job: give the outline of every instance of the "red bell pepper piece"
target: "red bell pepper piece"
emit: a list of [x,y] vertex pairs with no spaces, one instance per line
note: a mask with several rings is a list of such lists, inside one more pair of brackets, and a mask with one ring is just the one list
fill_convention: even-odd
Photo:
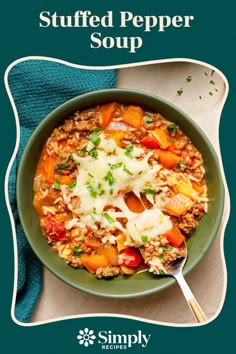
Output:
[[54,221],[49,218],[48,218],[45,226],[45,230],[46,236],[49,236],[52,240],[59,241],[63,241],[67,240],[67,237],[65,231],[65,222],[63,221],[54,222]]
[[130,267],[137,267],[140,263],[142,259],[142,257],[140,253],[136,248],[132,247],[131,247],[123,250],[118,256],[118,264],[120,265],[124,265]]
[[140,143],[146,147],[151,149],[155,149],[160,148],[160,146],[158,142],[154,136],[152,135],[147,134],[140,142]]

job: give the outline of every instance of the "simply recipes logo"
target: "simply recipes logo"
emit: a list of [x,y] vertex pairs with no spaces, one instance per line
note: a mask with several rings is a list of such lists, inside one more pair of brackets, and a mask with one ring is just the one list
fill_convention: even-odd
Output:
[[147,334],[142,332],[142,330],[138,330],[137,332],[131,334],[125,333],[115,333],[110,330],[102,330],[96,333],[93,329],[86,328],[79,330],[77,337],[80,345],[87,347],[93,345],[98,345],[101,349],[106,350],[112,350],[116,349],[121,350],[130,348],[135,346],[144,348],[148,345],[151,335],[152,334]]

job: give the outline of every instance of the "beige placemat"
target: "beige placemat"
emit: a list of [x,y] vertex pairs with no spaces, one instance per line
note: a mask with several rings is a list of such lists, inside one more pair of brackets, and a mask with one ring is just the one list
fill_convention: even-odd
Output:
[[[220,154],[218,136],[218,126],[226,89],[224,78],[207,66],[188,62],[173,62],[157,64],[141,65],[119,69],[117,87],[141,90],[158,95],[173,103],[186,112],[205,131],[216,150],[220,160]],[[97,314],[113,314],[133,316],[149,321],[155,321],[167,324],[172,323],[177,325],[182,324],[191,324],[195,323],[194,319],[182,294],[177,284],[159,293],[142,298],[130,299],[106,299],[83,293],[65,284],[44,268],[44,281],[43,292],[33,317],[33,322],[53,320],[61,317]],[[220,230],[208,253],[195,269],[185,277],[198,301],[201,305],[206,315],[210,320],[216,316],[223,304],[226,284],[225,265],[221,253],[222,234]],[[228,214],[229,202],[228,193],[226,193],[225,220]]]

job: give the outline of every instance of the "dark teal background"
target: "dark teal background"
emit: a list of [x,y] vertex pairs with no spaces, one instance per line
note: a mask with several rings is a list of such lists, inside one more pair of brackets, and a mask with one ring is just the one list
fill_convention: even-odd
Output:
[[[201,0],[192,2],[184,0],[174,1],[123,1],[116,2],[106,1],[36,1],[31,2],[23,0],[19,2],[1,2],[1,10],[0,33],[1,37],[0,74],[1,79],[0,96],[0,125],[2,150],[0,175],[1,189],[0,201],[1,209],[1,238],[0,275],[1,293],[0,298],[1,342],[2,354],[26,353],[60,353],[72,354],[81,352],[88,353],[99,350],[93,346],[86,348],[79,345],[76,338],[79,329],[86,327],[102,329],[110,329],[117,332],[122,328],[132,333],[139,329],[152,334],[149,346],[142,351],[149,353],[200,353],[216,352],[233,353],[235,348],[232,324],[236,314],[235,247],[235,199],[236,195],[235,182],[235,150],[234,146],[236,125],[235,118],[236,105],[235,50],[236,37],[233,1],[218,2]],[[8,214],[5,206],[4,187],[5,172],[15,145],[15,124],[14,115],[4,85],[3,77],[6,69],[13,61],[22,57],[35,55],[52,57],[87,66],[98,66],[115,65],[170,58],[188,58],[203,61],[213,65],[223,72],[229,81],[230,91],[222,115],[220,129],[220,141],[224,167],[231,198],[231,217],[227,226],[224,244],[228,273],[227,295],[223,309],[218,318],[206,326],[195,328],[182,328],[162,326],[131,320],[115,318],[81,318],[28,327],[21,327],[13,322],[10,315],[13,287],[14,261],[12,235]],[[155,30],[146,34],[140,29],[130,27],[126,29],[72,29],[38,28],[39,14],[42,10],[72,15],[77,9],[90,10],[95,14],[104,15],[109,9],[114,11],[114,23],[118,23],[119,11],[131,11],[137,15],[193,15],[195,19],[190,28],[168,29],[163,33],[159,33]],[[133,54],[124,49],[90,49],[90,33],[100,30],[104,35],[141,36],[143,40],[143,47]],[[128,352],[137,351],[136,346]]]

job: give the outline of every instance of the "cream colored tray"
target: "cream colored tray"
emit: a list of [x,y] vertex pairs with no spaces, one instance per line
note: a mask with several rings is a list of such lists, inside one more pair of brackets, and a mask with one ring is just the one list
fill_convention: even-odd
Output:
[[[155,94],[173,103],[188,114],[206,133],[218,154],[221,165],[221,158],[219,145],[218,128],[222,109],[227,96],[228,84],[224,75],[214,68],[206,64],[182,59],[165,62],[155,62],[119,67],[117,88],[131,88],[148,92]],[[44,283],[43,292],[33,317],[33,322],[52,321],[63,317],[95,315],[135,317],[144,321],[166,324],[179,325],[194,325],[194,319],[178,286],[175,285],[159,293],[144,298],[130,299],[106,299],[83,293],[65,284],[44,268]],[[222,168],[222,173],[226,191],[224,215],[221,228],[216,238],[206,256],[200,263],[186,278],[188,283],[210,321],[216,317],[222,309],[226,288],[227,278],[223,250],[223,241],[224,231],[229,215],[229,196]]]

